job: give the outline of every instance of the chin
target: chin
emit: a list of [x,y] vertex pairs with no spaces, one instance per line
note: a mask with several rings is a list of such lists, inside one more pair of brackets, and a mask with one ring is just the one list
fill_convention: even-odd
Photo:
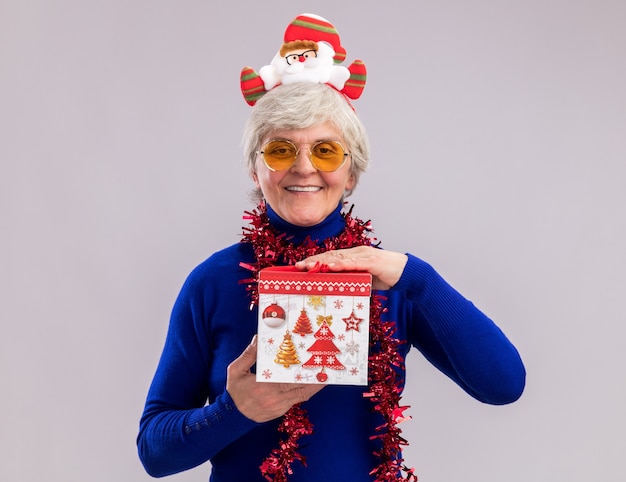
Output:
[[308,213],[306,214],[295,214],[291,215],[287,221],[297,226],[303,227],[307,227],[316,225],[322,222],[326,218],[328,214],[323,215],[321,214]]
[[292,224],[301,227],[309,227],[314,226],[322,222],[323,220],[324,219],[304,220],[299,219],[294,221],[290,221],[291,223]]

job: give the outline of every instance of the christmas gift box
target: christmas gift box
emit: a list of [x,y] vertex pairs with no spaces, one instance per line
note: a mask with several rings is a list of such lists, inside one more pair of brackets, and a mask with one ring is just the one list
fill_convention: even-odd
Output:
[[368,385],[369,312],[372,279],[370,273],[356,272],[303,272],[291,267],[274,267],[261,270],[259,277],[258,349],[256,371],[257,382],[318,383],[348,385]]

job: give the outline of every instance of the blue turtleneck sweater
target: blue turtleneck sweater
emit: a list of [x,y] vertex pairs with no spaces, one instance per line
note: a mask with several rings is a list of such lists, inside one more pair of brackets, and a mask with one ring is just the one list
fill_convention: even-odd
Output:
[[[249,309],[249,295],[241,281],[251,275],[240,263],[255,263],[254,255],[250,244],[238,243],[214,254],[194,269],[186,280],[174,305],[164,348],[148,394],[137,441],[140,458],[148,474],[158,477],[180,472],[210,460],[212,467],[210,480],[214,482],[264,482],[258,466],[278,443],[277,420],[258,424],[239,412],[225,388],[227,365],[242,353],[256,332],[258,311]],[[516,349],[493,322],[449,285],[429,264],[411,254],[399,282],[384,294],[387,298],[385,319],[397,322],[397,337],[408,342],[400,346],[404,356],[414,346],[433,364],[475,399],[491,404],[505,404],[515,401],[522,393],[525,382],[525,369]],[[362,396],[367,387],[328,386],[305,403],[315,434],[303,438],[301,452],[307,458],[307,468],[295,461],[292,481],[349,480],[353,482],[372,482],[368,472],[376,465],[370,436],[380,421],[371,410],[371,402]],[[345,226],[340,206],[319,225],[305,228],[294,226],[283,220],[268,206],[268,215],[273,226],[300,242],[307,236],[317,241],[339,234]]]

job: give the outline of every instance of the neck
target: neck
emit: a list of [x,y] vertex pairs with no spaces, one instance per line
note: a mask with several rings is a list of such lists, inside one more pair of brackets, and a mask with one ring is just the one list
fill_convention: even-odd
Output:
[[342,203],[339,203],[336,209],[329,214],[321,223],[311,226],[296,226],[284,220],[267,203],[267,214],[271,225],[280,232],[286,233],[296,245],[300,243],[309,237],[317,244],[328,238],[336,236],[345,228],[345,220],[341,215]]

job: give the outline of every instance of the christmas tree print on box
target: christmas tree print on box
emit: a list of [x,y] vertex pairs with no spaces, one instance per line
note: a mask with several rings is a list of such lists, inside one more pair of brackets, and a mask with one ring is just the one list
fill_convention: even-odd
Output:
[[343,272],[339,273],[301,272],[292,267],[273,267],[262,270],[259,275],[259,286],[258,349],[256,375],[258,381],[269,382],[314,383],[353,385],[368,385],[369,314],[371,289],[371,275],[367,273]]

